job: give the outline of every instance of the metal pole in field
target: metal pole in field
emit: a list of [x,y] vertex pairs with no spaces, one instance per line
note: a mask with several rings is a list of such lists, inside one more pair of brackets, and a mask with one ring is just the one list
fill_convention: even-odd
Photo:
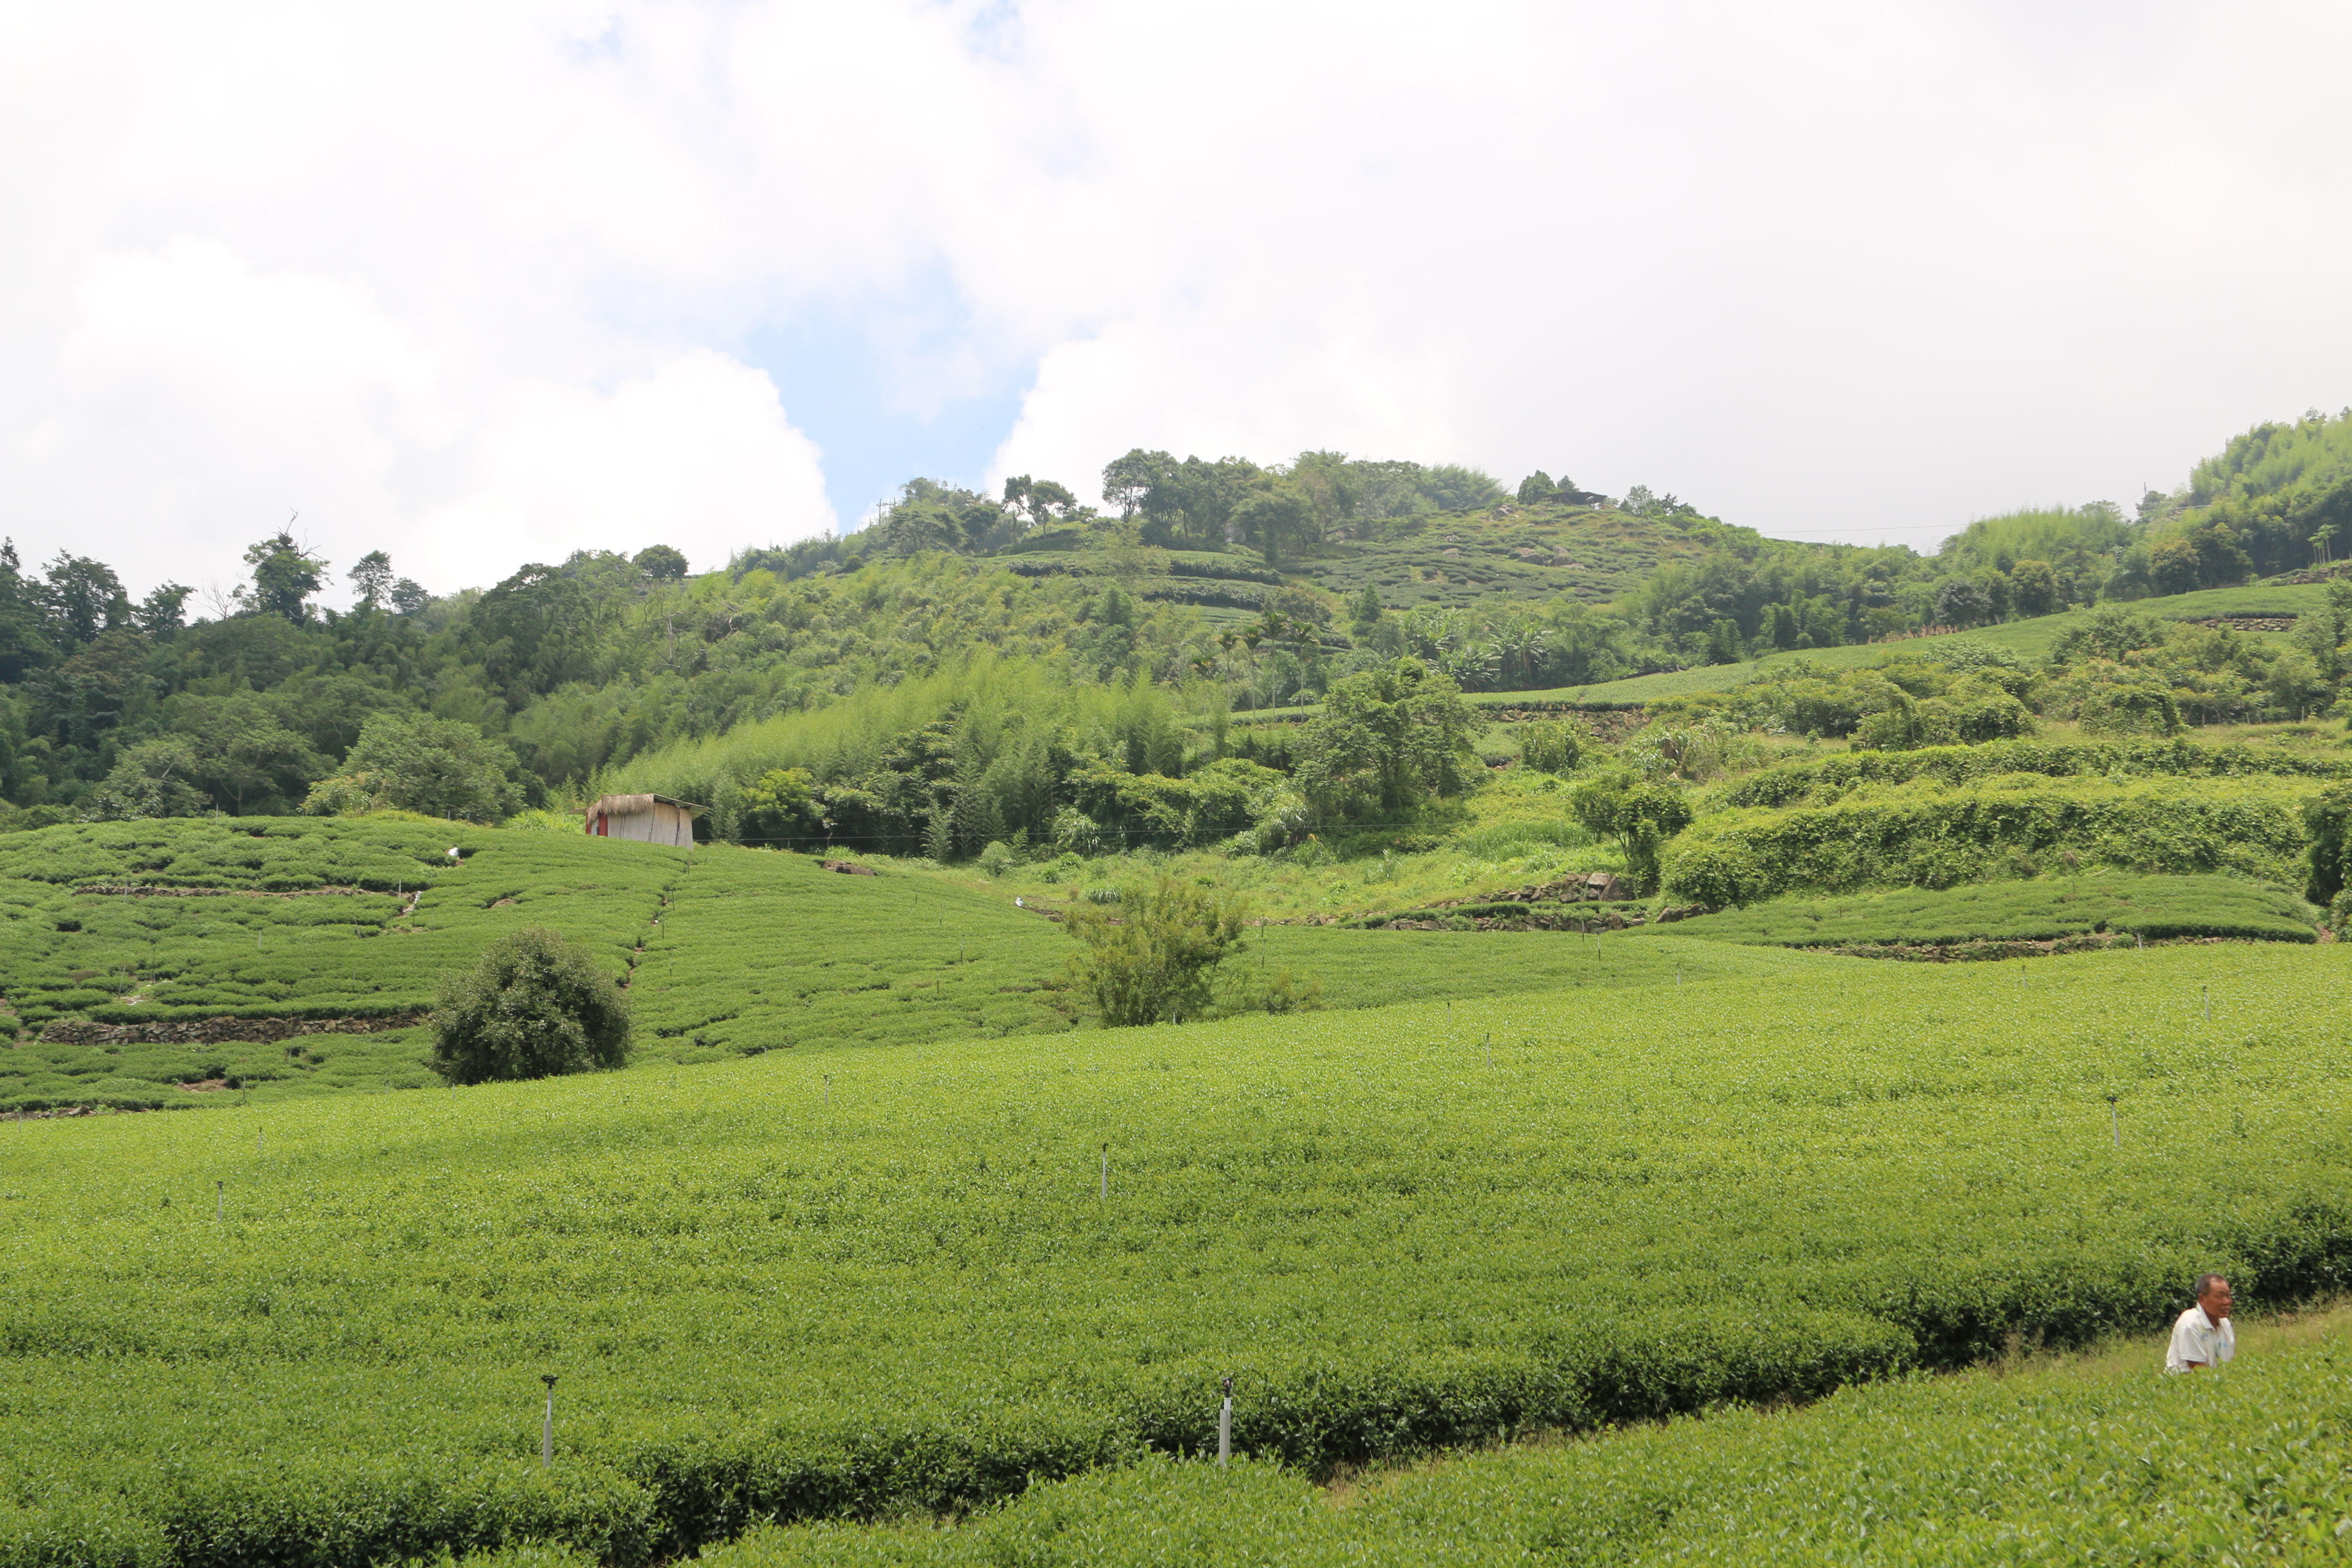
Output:
[[1486,1067],[1490,1069],[1492,1065],[1491,1044],[1491,1032],[1486,1036],[1484,1044]]
[[225,1222],[225,1180],[216,1180],[216,1222]]
[[2111,1109],[2111,1127],[2114,1147],[2120,1149],[2119,1112],[2117,1107],[2117,1096],[2112,1093],[2106,1096]]
[[829,1109],[830,1089],[830,1075],[826,1074],[824,1079],[824,1105]]
[[558,1380],[556,1374],[541,1374],[541,1379],[547,1389],[547,1397],[543,1420],[541,1458],[543,1470],[551,1467],[554,1389]]
[[1230,1456],[1233,1377],[1228,1376],[1223,1379],[1223,1399],[1219,1418],[1218,1439],[1218,1465],[1222,1468],[1228,1464]]
[[1106,1142],[1103,1151],[1101,1169],[1101,1182],[1099,1196],[1101,1200],[1108,1201],[1108,1181],[1109,1143]]
[[2210,1023],[2211,1016],[2211,1009],[2210,991],[2210,982],[2200,986],[2203,998],[2203,1015],[2205,1022]]

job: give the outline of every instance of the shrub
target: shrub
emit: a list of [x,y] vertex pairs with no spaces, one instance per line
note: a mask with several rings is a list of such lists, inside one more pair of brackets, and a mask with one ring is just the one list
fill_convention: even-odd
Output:
[[1210,1008],[1213,973],[1225,956],[1240,949],[1247,913],[1239,899],[1165,877],[1150,892],[1122,900],[1117,918],[1094,906],[1074,906],[1066,916],[1066,929],[1085,949],[1071,964],[1075,986],[1089,996],[1106,1026],[1129,1026],[1202,1015]]
[[1660,873],[1660,852],[1665,841],[1691,823],[1691,805],[1682,791],[1668,784],[1643,783],[1632,775],[1622,773],[1586,781],[1570,793],[1570,809],[1588,830],[1614,838],[1622,849],[1629,873],[1645,888],[1655,884]]
[[2305,896],[2315,904],[2330,906],[2352,881],[2352,784],[2332,788],[2305,806],[2305,821],[2310,836],[2309,879]]
[[1000,877],[1018,864],[1018,856],[1009,845],[1001,840],[989,843],[983,849],[979,858],[981,869],[992,879]]
[[2282,879],[2305,845],[2291,785],[2261,780],[2054,780],[2026,774],[1950,790],[1916,785],[1780,811],[1735,810],[1709,816],[1675,841],[1664,856],[1661,886],[1671,898],[1717,907],[1751,902],[1795,889],[1848,889],[1906,884],[1941,889],[1985,876],[2017,851],[2032,856],[2070,847],[2086,864],[2128,870],[2179,874],[2229,870],[2269,880]]
[[542,927],[520,930],[490,945],[472,973],[445,982],[435,1014],[433,1069],[448,1081],[462,1083],[535,1078],[625,1066],[629,1052],[630,1025],[625,998],[614,980],[601,971],[589,951]]
[[1559,775],[1576,768],[1581,754],[1581,744],[1573,728],[1567,723],[1540,722],[1527,726],[1521,736],[1520,758],[1528,766]]

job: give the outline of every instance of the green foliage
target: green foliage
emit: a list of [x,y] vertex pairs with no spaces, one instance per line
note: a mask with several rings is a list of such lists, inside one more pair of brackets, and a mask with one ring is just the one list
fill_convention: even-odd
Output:
[[614,977],[600,968],[593,952],[542,927],[527,927],[492,943],[470,973],[445,980],[433,1018],[435,1071],[452,1083],[469,1084],[616,1068],[625,1065],[631,1040],[627,999]]
[[2305,821],[2309,836],[2309,872],[2305,895],[2314,904],[2328,906],[2352,884],[2352,784],[2340,784],[2305,803]]
[[1656,885],[1660,873],[1660,854],[1664,844],[1689,825],[1694,814],[1687,792],[1669,783],[1650,781],[1622,768],[1579,783],[1568,793],[1569,810],[1588,831],[1614,839],[1622,849],[1629,873],[1644,887]]
[[633,563],[649,578],[658,582],[681,582],[688,574],[688,563],[682,552],[668,545],[655,545],[642,551],[633,558]]
[[2121,779],[1998,775],[1963,787],[1927,784],[1858,790],[1843,799],[1778,810],[1736,809],[1705,816],[1665,849],[1660,885],[1669,899],[1711,906],[1743,905],[1800,889],[1841,890],[1908,885],[1942,889],[1989,876],[2051,870],[2070,854],[2082,865],[2153,873],[2231,872],[2284,884],[2305,847],[2299,811],[2312,788],[2298,782],[2263,777]]
[[2210,746],[2179,738],[2169,741],[2064,742],[2027,741],[1928,748],[1900,753],[1857,751],[1786,762],[1755,772],[1723,787],[1715,799],[1729,806],[1780,806],[1835,800],[1860,785],[1899,784],[1920,779],[1958,785],[2006,774],[2035,774],[2051,777],[2328,778],[2352,776],[2352,758],[2307,755],[2235,743]]
[[1653,929],[1704,940],[1790,946],[1853,948],[1877,944],[1946,946],[1985,942],[2043,942],[2101,933],[2119,933],[2154,940],[2204,936],[2311,942],[2315,936],[2308,908],[2286,893],[2237,878],[2136,876],[2102,872],[2084,877],[2053,876],[1936,890],[1916,889],[1831,900],[1778,899]]
[[520,792],[506,777],[514,762],[510,752],[472,726],[419,715],[387,712],[368,718],[340,773],[315,785],[303,808],[313,815],[352,815],[384,809],[407,811],[455,820],[488,824],[512,812]]
[[1198,1018],[1209,1009],[1218,966],[1240,947],[1248,912],[1241,900],[1165,877],[1151,890],[1120,900],[1116,915],[1099,907],[1075,904],[1064,916],[1064,926],[1083,950],[1070,963],[1074,986],[1088,997],[1105,1026],[1120,1027]]
[[805,767],[771,768],[744,787],[733,803],[732,826],[737,839],[755,843],[803,844],[822,834],[827,821],[811,773]]
[[257,613],[280,616],[299,626],[310,617],[309,598],[321,588],[328,563],[299,545],[289,531],[284,531],[249,546],[243,556],[251,574],[250,586],[238,589],[239,597]]
[[1585,743],[1577,727],[1564,722],[1544,721],[1528,724],[1519,731],[1520,756],[1527,765],[1558,775],[1574,771],[1581,757]]
[[213,809],[211,798],[188,780],[201,766],[187,739],[174,736],[147,742],[128,750],[83,806],[87,819],[105,821],[202,816]]
[[1410,658],[1334,682],[1303,742],[1306,757],[1297,774],[1301,790],[1318,813],[1336,816],[1402,811],[1428,797],[1456,795],[1465,785],[1473,760],[1468,747],[1475,725],[1455,682]]
[[[0,1129],[0,1198],[26,1267],[12,1272],[6,1338],[8,1528],[53,1532],[93,1520],[179,1568],[321,1558],[380,1561],[553,1540],[621,1564],[680,1559],[755,1520],[966,1512],[1049,1479],[1213,1442],[1217,1378],[1234,1375],[1240,1451],[1318,1471],[1547,1426],[1582,1430],[1731,1401],[1813,1398],[1854,1380],[2157,1326],[2202,1268],[2229,1271],[2249,1310],[2341,1289],[2346,1261],[2341,1111],[2347,955],[2336,946],[2175,948],[2039,965],[2029,995],[2000,965],[1886,966],[1655,936],[1631,941],[1315,932],[1388,954],[1556,946],[1646,983],[1370,1014],[1308,1013],[1097,1037],[1084,1054],[928,1037],[922,1054],[844,1051],[237,1111],[38,1121]],[[555,1468],[537,1475],[541,1370],[559,1373]],[[1561,1280],[1609,1280],[1610,1310],[1561,1318]]]

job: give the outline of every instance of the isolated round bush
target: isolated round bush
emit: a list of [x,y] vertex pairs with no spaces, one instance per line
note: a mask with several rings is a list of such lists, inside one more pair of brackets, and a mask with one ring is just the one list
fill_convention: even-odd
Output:
[[459,1083],[529,1079],[622,1067],[627,1058],[631,1029],[625,994],[588,950],[544,928],[525,928],[492,943],[471,972],[445,980],[433,1018],[436,1038],[431,1068],[444,1079]]

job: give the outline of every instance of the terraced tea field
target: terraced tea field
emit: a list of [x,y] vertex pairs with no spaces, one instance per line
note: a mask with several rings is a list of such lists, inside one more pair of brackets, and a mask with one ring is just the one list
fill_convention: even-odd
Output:
[[[340,1090],[424,1089],[429,1043],[416,1025],[444,974],[469,966],[485,944],[522,925],[546,925],[597,949],[630,984],[641,1068],[749,1055],[1066,1030],[1074,1023],[1057,991],[1071,944],[1055,922],[959,880],[888,866],[877,877],[834,874],[808,858],[716,845],[686,851],[607,839],[417,823],[251,819],[73,826],[0,840],[0,1109],[192,1106],[221,1089],[266,1100]],[[1772,972],[1776,959],[1726,946],[1670,963],[1559,936],[1501,949],[1456,933],[1359,933],[1276,925],[1254,934],[1243,972],[1318,979],[1330,1007],[1493,995],[1560,987],[1646,985],[1706,975]]]
[[[2230,1269],[2251,1308],[2340,1289],[2352,1258],[2348,961],[2342,947],[2263,943],[2092,954],[2059,964],[1880,965],[1655,936],[1644,954],[1733,953],[1757,967],[1734,976],[1190,1026],[757,1058],[530,1084],[0,1126],[1,1563],[354,1563],[537,1536],[634,1564],[779,1520],[967,1509],[1055,1477],[1200,1450],[1213,1436],[1216,1380],[1234,1376],[1239,1448],[1310,1473],[1538,1426],[1577,1428],[1735,1401],[1813,1396],[1851,1382],[2158,1323],[2201,1268]],[[554,1468],[536,1473],[543,1373],[560,1376]]]

